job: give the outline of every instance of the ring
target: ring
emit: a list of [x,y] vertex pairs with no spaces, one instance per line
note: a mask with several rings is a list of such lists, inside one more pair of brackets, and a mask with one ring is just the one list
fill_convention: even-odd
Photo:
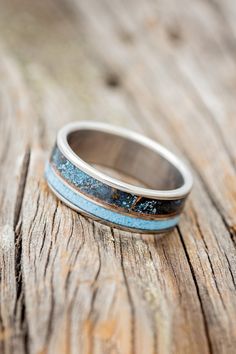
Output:
[[75,210],[96,220],[117,228],[140,233],[156,233],[168,231],[176,226],[193,183],[192,176],[187,168],[175,155],[159,144],[150,139],[135,132],[103,123],[82,121],[66,125],[58,132],[57,141],[54,147],[49,161],[46,166],[45,176],[49,187],[60,200]]

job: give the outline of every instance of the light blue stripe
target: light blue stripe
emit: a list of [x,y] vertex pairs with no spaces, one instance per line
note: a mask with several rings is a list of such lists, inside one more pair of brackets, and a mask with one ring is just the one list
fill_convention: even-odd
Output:
[[125,227],[142,230],[153,231],[159,231],[171,228],[177,224],[179,220],[179,216],[171,218],[167,220],[147,220],[126,215],[120,214],[114,211],[107,209],[92,202],[84,198],[80,195],[75,192],[69,187],[57,176],[49,164],[48,164],[46,168],[45,175],[47,180],[52,187],[63,197],[75,206],[93,215],[106,221],[114,223]]

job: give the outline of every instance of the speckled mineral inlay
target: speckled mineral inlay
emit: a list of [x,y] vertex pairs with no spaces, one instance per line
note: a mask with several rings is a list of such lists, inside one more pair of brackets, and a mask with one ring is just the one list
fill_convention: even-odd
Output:
[[140,230],[147,231],[160,231],[172,228],[178,223],[179,217],[177,216],[166,219],[148,220],[127,215],[124,215],[113,210],[108,209],[95,203],[91,200],[86,199],[82,195],[77,193],[66,183],[63,180],[60,176],[59,177],[53,168],[49,163],[46,168],[45,174],[48,182],[51,187],[60,195],[71,204],[83,211],[101,219],[105,221],[110,222],[119,226]]
[[105,184],[102,182],[90,176],[71,163],[61,152],[57,146],[54,147],[50,162],[52,166],[66,182],[81,193],[91,198],[98,203],[115,210],[139,217],[142,216],[150,219],[154,219],[158,217],[167,217],[177,215],[180,213],[183,208],[185,200],[184,198],[175,200],[160,200],[143,197],[122,191]]

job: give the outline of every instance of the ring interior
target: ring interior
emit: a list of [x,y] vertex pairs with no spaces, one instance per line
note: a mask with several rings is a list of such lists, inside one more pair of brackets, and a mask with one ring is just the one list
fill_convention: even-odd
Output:
[[70,133],[67,138],[70,146],[74,152],[83,160],[91,165],[95,165],[97,169],[104,171],[106,167],[106,174],[114,177],[114,172],[119,174],[121,180],[126,181],[130,178],[134,181],[132,184],[137,186],[144,185],[145,187],[157,190],[171,190],[179,188],[185,183],[182,175],[179,170],[166,159],[156,152],[137,142],[114,134],[93,130],[85,129]]

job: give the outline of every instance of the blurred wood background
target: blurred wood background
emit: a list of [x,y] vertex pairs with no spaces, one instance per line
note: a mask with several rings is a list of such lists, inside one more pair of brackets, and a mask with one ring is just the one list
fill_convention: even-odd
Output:
[[[113,0],[41,0],[0,0],[0,259],[1,275],[0,298],[0,352],[6,354],[18,353],[55,354],[75,353],[104,354],[236,353],[236,106],[236,4],[234,0]],[[68,121],[89,119],[110,122],[139,131],[159,141],[184,158],[194,173],[195,185],[180,224],[171,234],[159,239],[152,235],[131,234],[115,230],[84,218],[60,203],[48,190],[43,177],[44,165],[55,139],[58,128]]]

